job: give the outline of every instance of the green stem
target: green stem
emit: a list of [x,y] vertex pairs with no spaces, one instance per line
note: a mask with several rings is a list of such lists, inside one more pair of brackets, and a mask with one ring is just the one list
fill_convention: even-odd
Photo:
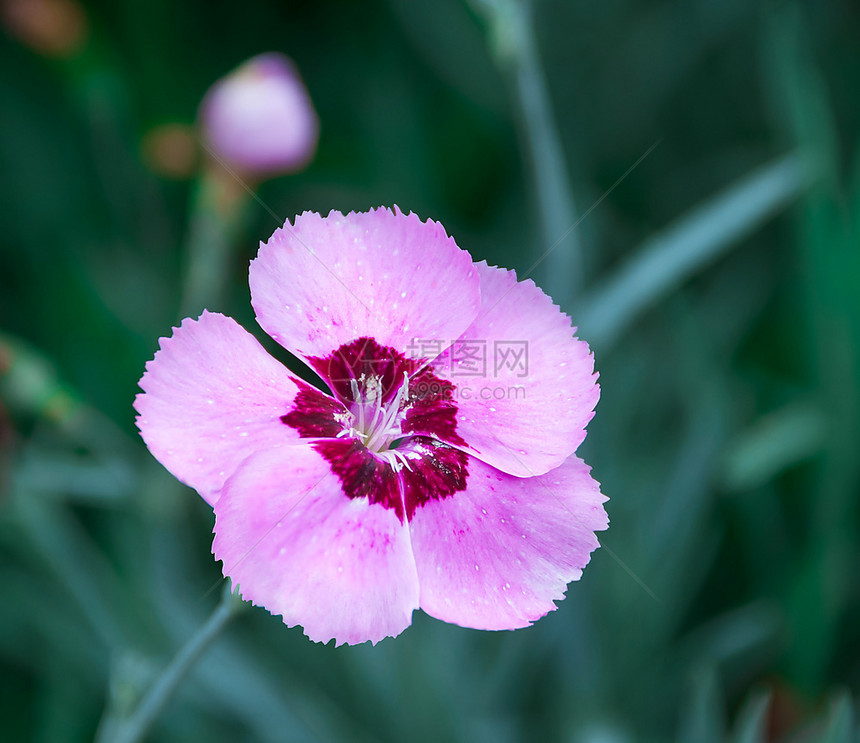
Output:
[[497,55],[513,76],[531,168],[544,246],[543,250],[550,250],[544,271],[548,292],[563,304],[574,299],[581,290],[583,282],[582,248],[576,231],[570,229],[576,222],[576,212],[559,133],[555,123],[545,76],[537,49],[530,0],[471,0],[490,20]]
[[113,743],[135,743],[141,740],[181,682],[244,603],[231,593],[228,585],[217,608],[196,634],[187,641],[161,675],[150,688],[128,720],[120,726],[113,739]]
[[190,218],[187,251],[187,267],[180,316],[198,316],[204,308],[222,309],[226,296],[232,253],[231,247],[239,231],[247,198],[242,186],[228,173],[215,167],[205,167],[194,191]]

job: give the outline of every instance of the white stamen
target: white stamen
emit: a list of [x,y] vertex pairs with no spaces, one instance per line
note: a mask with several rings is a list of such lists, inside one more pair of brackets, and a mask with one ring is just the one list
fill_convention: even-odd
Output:
[[403,372],[403,381],[393,398],[388,403],[384,403],[385,392],[381,376],[363,374],[357,379],[350,379],[352,402],[351,410],[340,417],[339,421],[343,426],[342,430],[337,434],[337,438],[350,437],[358,438],[371,451],[380,456],[398,470],[404,467],[411,469],[402,452],[397,452],[388,448],[394,441],[402,436],[401,424],[403,412],[409,406],[409,373]]
[[387,410],[383,409],[381,401],[382,393],[378,391],[375,399],[376,407],[372,424],[368,433],[368,437],[365,441],[365,445],[374,452],[382,448],[386,448],[401,431],[397,421],[400,413],[401,403],[404,397],[408,398],[408,375],[404,371],[404,383],[398,390],[394,399],[388,406]]

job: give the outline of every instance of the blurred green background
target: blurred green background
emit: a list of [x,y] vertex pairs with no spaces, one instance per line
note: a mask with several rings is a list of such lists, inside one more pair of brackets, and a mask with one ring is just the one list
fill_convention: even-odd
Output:
[[248,301],[247,262],[280,222],[304,210],[358,209],[394,204],[440,221],[475,258],[514,268],[548,288],[595,349],[603,395],[582,453],[603,485],[612,522],[583,577],[554,612],[526,631],[481,634],[416,615],[412,629],[375,647],[323,647],[259,609],[246,612],[218,640],[160,715],[148,738],[154,741],[582,741],[587,742],[858,741],[853,695],[860,682],[860,521],[858,517],[860,285],[860,5],[843,0],[818,2],[534,0],[530,15],[513,2],[302,2],[86,2],[54,25],[48,46],[6,19],[0,49],[0,740],[88,741],[106,716],[123,716],[217,602],[220,567],[210,556],[212,510],[162,469],[136,436],[132,403],[144,365],[179,316],[196,182],[188,150],[161,157],[153,143],[165,124],[191,125],[206,88],[251,55],[277,49],[295,59],[321,117],[318,155],[305,171],[259,184],[259,197],[279,218],[252,200],[230,241],[226,293],[210,306],[257,330]]

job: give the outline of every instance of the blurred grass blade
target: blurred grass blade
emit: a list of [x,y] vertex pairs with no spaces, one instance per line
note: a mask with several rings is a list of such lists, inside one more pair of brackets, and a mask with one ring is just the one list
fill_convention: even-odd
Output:
[[731,247],[802,192],[811,181],[808,165],[797,152],[762,167],[703,204],[662,232],[647,240],[617,272],[606,280],[582,304],[576,317],[583,334],[595,347],[606,348],[610,346],[638,315],[669,291]]
[[136,491],[137,473],[130,463],[119,457],[106,457],[101,460],[94,457],[67,451],[55,451],[35,444],[25,448],[19,456],[15,474],[17,486],[29,492],[37,492],[48,499],[64,500],[93,505],[115,505],[120,500],[132,497]]
[[788,139],[814,155],[822,176],[797,210],[791,261],[796,265],[798,333],[804,344],[804,377],[813,381],[828,424],[823,455],[808,495],[809,508],[804,514],[807,537],[795,563],[791,634],[802,633],[804,642],[792,643],[787,655],[786,671],[791,682],[809,692],[821,694],[840,652],[838,637],[855,602],[849,597],[857,544],[856,497],[860,480],[856,443],[860,435],[860,398],[857,391],[857,371],[860,365],[860,308],[857,286],[860,262],[857,239],[846,211],[845,172],[848,156],[842,142],[841,100],[832,93],[827,64],[821,57],[811,24],[814,14],[797,3],[786,3],[769,17],[764,42],[767,88],[774,92],[774,119]]
[[60,381],[56,369],[46,357],[21,340],[0,332],[0,395],[14,413],[38,416],[55,423],[62,424],[74,416],[81,403]]
[[791,466],[813,455],[824,447],[827,430],[827,421],[823,412],[817,404],[808,403],[793,403],[763,417],[757,421],[747,430],[742,432],[730,446],[726,453],[721,471],[724,485],[731,490],[744,491],[763,485]]
[[118,597],[122,595],[120,582],[112,567],[96,545],[70,512],[61,506],[44,502],[34,493],[18,490],[19,496],[15,501],[18,528],[29,537],[32,547],[57,576],[92,628],[109,649],[118,650],[127,644],[126,624]]
[[725,724],[723,710],[724,703],[716,672],[712,666],[696,674],[693,679],[691,699],[682,711],[677,740],[680,743],[723,743]]
[[688,651],[693,658],[704,659],[715,665],[726,664],[742,658],[746,660],[748,666],[753,666],[757,657],[761,657],[762,650],[775,642],[784,627],[784,622],[779,608],[765,599],[759,599],[751,603],[725,613],[695,632],[688,641]]
[[854,717],[851,697],[848,692],[842,692],[834,697],[831,702],[831,709],[827,724],[820,739],[820,743],[853,743],[857,740],[854,729]]
[[64,383],[55,365],[46,354],[15,336],[0,332],[0,397],[13,414],[42,419],[55,426],[73,442],[104,454],[113,453],[129,455],[136,450],[137,442],[103,413],[85,401],[77,391]]
[[767,714],[771,697],[770,692],[760,691],[751,695],[740,710],[731,741],[731,743],[767,743]]

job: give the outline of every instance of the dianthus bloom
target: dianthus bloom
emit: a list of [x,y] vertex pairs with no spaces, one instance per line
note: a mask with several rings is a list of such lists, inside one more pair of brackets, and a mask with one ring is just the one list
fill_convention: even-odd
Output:
[[213,552],[244,598],[303,628],[311,640],[353,644],[400,634],[418,607],[438,619],[480,629],[523,628],[556,607],[570,581],[578,579],[607,524],[602,495],[587,466],[575,455],[599,395],[589,347],[574,337],[570,321],[532,281],[517,282],[514,272],[471,261],[439,224],[393,210],[360,213],[303,214],[274,233],[250,266],[251,298],[258,322],[273,339],[304,361],[328,387],[330,395],[293,375],[232,319],[212,312],[182,323],[147,366],[136,402],[138,426],[150,450],[172,473],[199,492],[215,509]]

